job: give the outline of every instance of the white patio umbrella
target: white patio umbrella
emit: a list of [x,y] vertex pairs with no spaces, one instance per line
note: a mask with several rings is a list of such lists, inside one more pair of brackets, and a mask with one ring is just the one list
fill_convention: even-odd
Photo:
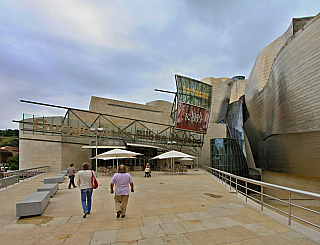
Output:
[[119,149],[114,149],[100,154],[94,157],[94,159],[103,159],[109,157],[114,157],[112,158],[117,159],[117,168],[118,166],[118,159],[121,158],[129,158],[138,155],[144,155],[142,154],[130,151]]
[[192,163],[187,163],[189,164],[185,163],[183,164],[188,165],[193,165],[193,159],[184,157],[184,158],[179,159],[179,160],[184,162],[188,162],[192,161]]
[[[151,159],[166,159],[171,158],[169,159],[180,158],[191,158],[193,159],[197,157],[194,157],[185,153],[180,152],[173,150],[168,152],[167,152],[159,155]],[[171,163],[171,168],[172,166],[172,161]]]
[[[97,156],[97,159],[106,160],[122,159],[127,159],[128,158],[132,159],[136,159],[136,157],[108,157],[98,158]],[[96,157],[92,157],[94,158],[90,158],[92,159],[96,159]],[[114,166],[114,160],[113,162],[113,168]]]

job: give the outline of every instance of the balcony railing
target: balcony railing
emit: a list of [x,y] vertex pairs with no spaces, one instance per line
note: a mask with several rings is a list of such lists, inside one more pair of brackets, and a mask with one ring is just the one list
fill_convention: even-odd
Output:
[[24,181],[24,180],[35,176],[46,172],[49,171],[50,167],[51,166],[43,166],[39,167],[25,169],[12,171],[6,172],[2,172],[1,174],[1,178],[4,178],[16,175],[17,176]]
[[[320,228],[320,226],[309,221],[305,219],[292,214],[293,207],[299,209],[318,215],[320,221],[320,212],[300,205],[294,204],[292,199],[292,195],[303,196],[305,198],[301,200],[307,200],[320,201],[320,194],[296,189],[277,185],[255,180],[242,177],[235,175],[213,168],[203,165],[199,166],[213,175],[212,176],[217,178],[217,180],[226,186],[229,185],[230,191],[234,190],[237,195],[239,193],[245,196],[247,202],[248,198],[260,204],[261,206],[261,211],[263,211],[263,207],[266,206],[275,210],[287,216],[288,216],[288,224],[291,225],[291,219],[294,218],[301,221],[313,226]],[[281,193],[287,195],[288,199],[281,199],[277,197],[272,196],[265,193],[266,188],[272,189],[277,191],[281,191]],[[264,201],[266,199],[275,200],[284,205],[288,206],[288,212],[278,208]]]

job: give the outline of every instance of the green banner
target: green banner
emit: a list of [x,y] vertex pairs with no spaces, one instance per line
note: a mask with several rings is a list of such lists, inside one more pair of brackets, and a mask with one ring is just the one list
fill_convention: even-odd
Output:
[[206,133],[208,126],[210,113],[212,92],[212,85],[186,77],[175,75],[176,82],[177,86],[177,99],[178,101],[177,106],[178,108],[176,118],[176,128],[195,132]]
[[210,110],[211,106],[212,89],[212,85],[197,80],[186,77],[181,76],[179,75],[175,75],[176,82],[178,95],[178,101],[181,102]]

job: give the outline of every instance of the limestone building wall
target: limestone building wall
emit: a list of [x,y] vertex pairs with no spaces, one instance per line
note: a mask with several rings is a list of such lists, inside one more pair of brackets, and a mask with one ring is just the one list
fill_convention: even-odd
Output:
[[[68,167],[73,162],[77,170],[82,169],[82,162],[91,162],[91,149],[82,149],[82,146],[89,140],[86,138],[78,138],[73,137],[70,140],[62,139],[67,137],[46,135],[24,134],[20,129],[19,136],[20,137],[19,144],[19,168],[23,169],[49,165],[50,167],[50,171],[57,172],[61,172],[61,170]],[[77,142],[80,144],[58,143],[62,141],[73,142]],[[48,142],[47,140],[54,141],[58,142]]]
[[224,124],[218,124],[213,122],[209,122],[208,130],[207,133],[204,138],[204,143],[202,148],[201,155],[198,160],[199,164],[205,165],[207,166],[211,166],[211,144],[210,140],[212,139],[219,138],[226,138],[226,125]]
[[211,107],[210,118],[210,122],[214,122],[216,123],[223,119],[225,117],[230,99],[231,93],[231,87],[229,84],[232,80],[228,78],[218,78],[218,79],[211,77],[207,77],[209,78],[205,78],[201,79],[201,81],[209,84],[212,85],[212,98]]
[[92,139],[89,138],[71,137],[73,138],[66,141],[77,143],[79,144],[75,144],[63,143],[61,145],[61,170],[67,168],[68,168],[71,163],[74,163],[75,167],[78,171],[82,169],[82,163],[87,162],[91,164],[92,160],[90,159],[92,156],[92,150],[90,149],[82,149],[82,146],[86,143]]
[[[148,121],[152,122],[156,122],[165,124],[169,125],[173,124],[170,118],[172,103],[166,101],[156,100],[145,104],[147,105],[128,102],[96,97],[92,96],[89,108],[90,111],[94,111],[128,118]],[[122,119],[112,118],[112,121],[117,125],[127,125],[133,121],[131,120],[126,120]]]
[[[32,168],[42,166],[50,166],[50,171],[59,172],[61,171],[61,161],[62,145],[59,143],[46,142],[42,141],[47,136],[30,134],[23,134],[20,129],[19,136],[21,138],[25,138],[19,140],[19,168],[22,169]],[[60,140],[58,136],[50,136],[52,140]]]
[[230,99],[229,103],[232,103],[239,100],[241,96],[242,97],[245,94],[246,86],[248,80],[246,79],[242,79],[244,80],[236,80],[229,83],[231,87],[231,92]]

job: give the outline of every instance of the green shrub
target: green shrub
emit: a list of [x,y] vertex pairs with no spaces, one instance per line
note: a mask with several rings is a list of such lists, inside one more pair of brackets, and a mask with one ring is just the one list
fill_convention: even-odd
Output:
[[17,154],[13,155],[14,156],[8,158],[6,162],[9,166],[11,170],[18,170],[19,168],[19,154]]

